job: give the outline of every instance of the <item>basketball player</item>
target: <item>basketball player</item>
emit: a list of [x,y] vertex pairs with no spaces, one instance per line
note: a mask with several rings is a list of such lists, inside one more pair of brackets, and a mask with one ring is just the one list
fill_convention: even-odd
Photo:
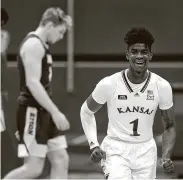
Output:
[[67,146],[66,139],[63,131],[69,129],[69,123],[65,116],[52,101],[51,96],[52,66],[52,57],[49,50],[49,45],[53,44],[62,39],[67,29],[71,28],[72,22],[71,17],[64,14],[64,12],[59,8],[48,8],[44,13],[40,22],[39,26],[35,31],[28,34],[21,44],[18,59],[18,65],[20,80],[20,94],[18,98],[17,123],[17,126],[20,138],[20,142],[18,148],[18,156],[24,158],[24,165],[10,172],[4,179],[29,179],[38,177],[42,172],[44,165],[46,153],[51,164],[51,173],[50,178],[53,179],[62,178],[66,179],[68,172],[68,155],[66,150]]
[[[155,113],[158,107],[161,109],[162,118],[164,123],[163,143],[162,164],[166,172],[171,172],[174,168],[173,163],[170,159],[171,153],[176,138],[175,123],[173,113],[172,90],[170,84],[166,80],[154,73],[148,70],[148,65],[153,56],[151,49],[154,39],[150,32],[144,28],[140,27],[134,27],[128,31],[124,39],[127,45],[127,50],[126,57],[129,62],[129,68],[116,73],[101,80],[92,93],[82,105],[80,114],[82,125],[90,146],[91,152],[91,159],[95,162],[100,162],[106,178],[111,179],[156,179],[156,171],[157,149],[153,136],[152,129]],[[100,147],[97,138],[97,131],[94,113],[95,113],[107,102],[107,108],[109,121],[107,134]]]
[[6,100],[7,100],[8,96],[8,94],[5,81],[6,81],[7,66],[6,57],[8,47],[10,40],[10,36],[8,32],[4,28],[4,24],[5,26],[9,19],[9,17],[8,13],[5,8],[1,8],[1,94],[0,98],[1,112],[1,118],[0,131],[3,132],[6,128],[4,118],[4,109],[3,105]]

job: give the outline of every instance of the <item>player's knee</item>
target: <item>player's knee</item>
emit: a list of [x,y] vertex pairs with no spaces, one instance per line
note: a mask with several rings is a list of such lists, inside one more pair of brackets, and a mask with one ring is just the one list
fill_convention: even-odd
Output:
[[65,168],[68,168],[69,162],[69,156],[66,149],[62,149],[57,151],[51,152],[49,153],[51,153],[49,157],[50,161],[51,164],[53,165],[60,166],[58,165],[63,166],[63,164]]
[[43,170],[44,165],[43,167],[43,165],[38,163],[39,164],[26,164],[25,163],[24,168],[27,174],[31,174],[31,176],[36,177],[40,176]]

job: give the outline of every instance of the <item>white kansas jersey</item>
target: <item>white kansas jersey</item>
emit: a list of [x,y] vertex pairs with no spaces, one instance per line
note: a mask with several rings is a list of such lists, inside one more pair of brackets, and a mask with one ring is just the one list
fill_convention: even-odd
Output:
[[108,115],[109,121],[107,133],[109,137],[125,141],[134,142],[143,142],[149,140],[153,137],[152,127],[153,127],[154,118],[158,105],[161,110],[165,110],[170,108],[173,106],[172,93],[172,89],[170,85],[167,81],[156,74],[149,71],[147,79],[143,83],[139,84],[133,84],[128,80],[127,75],[128,70],[124,70],[124,71],[116,73],[101,80],[97,85],[92,94],[93,99],[99,104],[103,104],[107,101]]

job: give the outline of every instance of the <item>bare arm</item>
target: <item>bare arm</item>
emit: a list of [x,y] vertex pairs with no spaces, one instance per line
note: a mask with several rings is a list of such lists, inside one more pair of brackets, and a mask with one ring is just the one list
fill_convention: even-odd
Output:
[[4,30],[2,30],[1,33],[1,53],[4,54],[6,53],[10,40],[10,36],[8,32]]
[[27,86],[35,99],[36,99],[37,102],[51,114],[58,111],[57,107],[56,106],[50,98],[44,88],[40,82],[41,75],[42,69],[42,59],[44,55],[44,49],[41,44],[37,38],[31,38],[24,44],[20,53],[21,53],[21,57],[22,57],[25,70],[26,82]]
[[173,107],[169,108],[171,109],[165,110],[161,110],[161,114],[164,126],[163,138],[162,151],[162,159],[170,159],[175,142],[176,138],[176,125],[174,116]]

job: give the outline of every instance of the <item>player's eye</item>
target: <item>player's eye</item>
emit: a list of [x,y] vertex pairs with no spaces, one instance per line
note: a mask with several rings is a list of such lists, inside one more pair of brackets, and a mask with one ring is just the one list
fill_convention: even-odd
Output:
[[133,49],[131,50],[131,54],[137,54],[139,52],[137,50]]
[[148,50],[144,50],[142,51],[141,52],[142,55],[147,55],[149,53]]

